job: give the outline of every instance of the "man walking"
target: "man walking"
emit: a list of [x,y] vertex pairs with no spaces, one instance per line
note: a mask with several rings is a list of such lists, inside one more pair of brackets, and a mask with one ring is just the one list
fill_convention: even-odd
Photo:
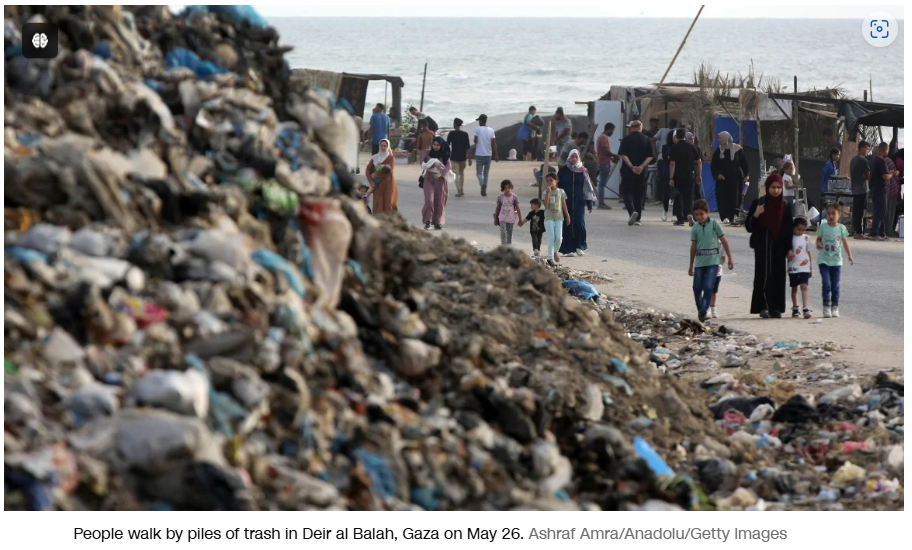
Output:
[[640,225],[644,203],[646,180],[647,176],[646,169],[653,157],[652,146],[649,139],[642,132],[642,123],[638,120],[633,120],[627,124],[629,133],[621,141],[618,154],[622,162],[621,173],[624,203],[629,215],[628,225]]
[[603,210],[609,210],[612,208],[605,203],[605,190],[607,186],[611,163],[618,162],[619,157],[612,153],[609,138],[613,135],[615,127],[613,123],[607,122],[604,127],[603,133],[598,136],[596,143],[596,151],[599,168],[598,173],[598,209]]
[[479,125],[475,129],[474,136],[476,167],[476,173],[481,190],[481,196],[486,196],[489,175],[492,159],[499,162],[495,138],[495,132],[491,128],[486,126],[487,119],[487,115],[481,114],[476,120]]
[[373,113],[369,121],[370,127],[369,129],[372,155],[378,154],[380,141],[389,138],[390,119],[386,112],[386,108],[384,104],[378,103],[373,110]]
[[870,145],[867,141],[861,140],[858,144],[856,156],[852,160],[850,164],[850,171],[851,185],[853,197],[852,214],[853,230],[855,239],[864,239],[864,218],[867,200],[868,184],[871,172],[869,164],[866,158]]
[[447,137],[447,142],[450,147],[450,159],[452,167],[456,174],[456,178],[455,182],[457,191],[456,196],[460,197],[464,196],[464,175],[467,159],[467,155],[470,148],[469,138],[467,133],[461,129],[463,122],[460,118],[454,118],[454,130],[450,132]]
[[674,215],[678,218],[674,225],[680,226],[684,224],[685,217],[690,226],[694,226],[694,220],[691,212],[694,200],[694,188],[695,180],[694,173],[698,165],[702,164],[695,146],[687,141],[685,128],[677,129],[673,138],[674,142],[669,159],[669,184],[672,189],[677,190],[680,194],[674,205]]

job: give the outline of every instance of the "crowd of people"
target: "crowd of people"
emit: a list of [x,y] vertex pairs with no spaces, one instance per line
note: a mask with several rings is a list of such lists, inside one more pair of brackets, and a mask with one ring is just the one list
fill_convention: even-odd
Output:
[[[661,220],[691,226],[690,273],[699,319],[717,318],[716,304],[724,265],[733,270],[735,262],[722,225],[735,221],[749,182],[749,168],[745,152],[725,130],[717,134],[718,144],[709,161],[718,205],[718,219],[712,219],[702,188],[703,154],[694,135],[672,121],[669,128],[659,128],[655,118],[646,131],[639,120],[630,121],[616,153],[609,142],[617,128],[608,122],[594,141],[586,132],[573,132],[572,123],[560,108],[554,113],[551,141],[555,144],[556,168],[534,171],[543,181],[543,199],[532,198],[525,218],[512,181],[503,179],[494,207],[493,224],[499,228],[502,245],[512,245],[514,227],[528,224],[535,258],[543,256],[549,264],[561,263],[562,257],[584,256],[588,250],[586,218],[595,209],[611,209],[604,198],[609,176],[620,164],[620,191],[630,226],[640,226],[646,204],[647,176],[650,164],[656,164],[656,201],[662,208]],[[815,270],[821,280],[823,317],[839,317],[840,276],[844,255],[854,265],[847,227],[841,224],[841,204],[827,204],[824,214],[812,220],[796,215],[796,190],[802,186],[789,156],[779,160],[764,182],[764,193],[750,204],[745,222],[756,261],[750,312],[764,318],[779,318],[787,313],[787,288],[791,288],[791,317],[811,318],[809,286]],[[456,197],[465,196],[465,170],[475,162],[480,194],[486,197],[492,162],[499,161],[495,131],[487,125],[487,115],[479,115],[471,140],[458,117],[445,140],[430,129],[433,119],[421,113],[414,113],[418,119],[416,140],[422,171],[419,183],[425,193],[421,219],[425,229],[443,229],[450,184],[456,184]],[[853,198],[852,210],[855,238],[865,238],[862,225],[869,192],[874,210],[869,239],[886,240],[895,232],[897,211],[901,211],[900,192],[904,166],[903,149],[889,156],[886,142],[877,146],[869,158],[870,145],[862,140],[850,168]],[[371,196],[373,213],[398,211],[398,194],[394,177],[395,165],[388,136],[390,125],[383,106],[378,104],[369,124],[372,153],[367,169],[368,184],[361,189],[366,203]],[[519,133],[524,159],[533,160],[540,146],[542,122],[533,105],[524,116]],[[830,177],[837,175],[842,151],[834,145],[824,168],[824,194]],[[807,229],[818,221],[813,245]]]

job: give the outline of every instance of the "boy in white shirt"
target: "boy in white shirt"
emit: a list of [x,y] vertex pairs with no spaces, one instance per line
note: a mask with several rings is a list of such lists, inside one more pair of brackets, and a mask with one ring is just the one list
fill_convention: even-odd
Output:
[[798,291],[801,291],[803,307],[803,316],[806,320],[811,317],[811,311],[809,305],[808,282],[812,275],[812,261],[809,243],[809,238],[806,234],[808,222],[804,217],[795,217],[793,224],[793,231],[792,248],[793,256],[788,263],[788,272],[793,304],[792,311],[792,318],[799,318]]

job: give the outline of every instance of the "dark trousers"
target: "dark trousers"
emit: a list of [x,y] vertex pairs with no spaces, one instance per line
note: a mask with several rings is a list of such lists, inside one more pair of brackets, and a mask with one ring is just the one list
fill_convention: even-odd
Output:
[[852,216],[853,231],[857,235],[863,235],[864,231],[864,217],[867,200],[867,194],[858,194],[853,195]]
[[871,236],[886,237],[887,235],[886,219],[887,201],[887,190],[877,191],[871,190],[873,209]]
[[676,179],[674,187],[678,195],[674,203],[673,214],[678,217],[678,221],[686,221],[687,216],[691,214],[694,200],[694,181],[689,180]]
[[536,233],[532,232],[534,233],[530,233],[532,241],[533,246],[533,250],[540,252],[543,233]]
[[623,197],[625,206],[629,215],[638,212],[637,221],[641,220],[642,213],[645,203],[646,175],[645,171],[638,175],[631,172],[626,173],[622,173]]

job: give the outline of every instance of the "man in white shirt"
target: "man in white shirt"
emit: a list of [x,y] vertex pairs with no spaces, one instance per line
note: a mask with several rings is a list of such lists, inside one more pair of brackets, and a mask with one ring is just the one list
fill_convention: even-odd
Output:
[[486,192],[492,157],[494,161],[499,161],[495,137],[495,132],[491,128],[486,126],[487,118],[486,114],[481,114],[476,120],[479,125],[475,129],[474,136],[476,167],[476,172],[481,190],[481,196],[486,196]]

